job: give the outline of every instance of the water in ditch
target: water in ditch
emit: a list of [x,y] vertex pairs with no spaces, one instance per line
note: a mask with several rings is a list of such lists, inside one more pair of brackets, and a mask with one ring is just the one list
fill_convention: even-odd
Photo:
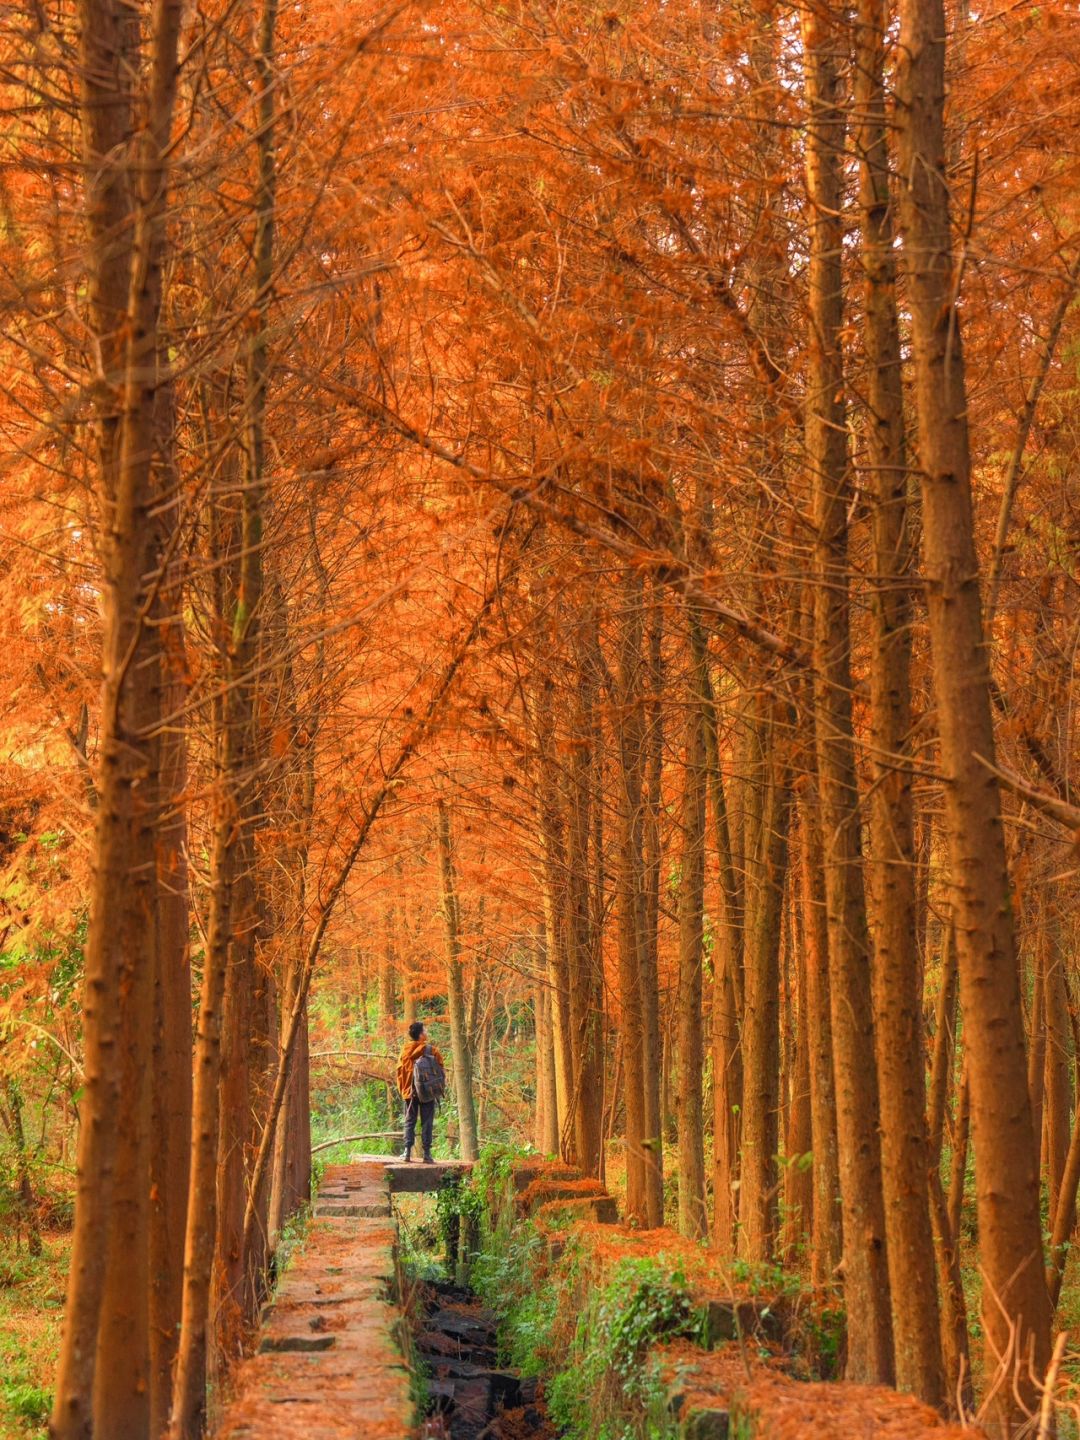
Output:
[[558,1433],[547,1418],[541,1387],[535,1378],[524,1378],[499,1362],[496,1330],[499,1318],[468,1289],[446,1280],[417,1280],[410,1309],[414,1318],[414,1348],[427,1373],[427,1411],[421,1434],[431,1440],[556,1440]]

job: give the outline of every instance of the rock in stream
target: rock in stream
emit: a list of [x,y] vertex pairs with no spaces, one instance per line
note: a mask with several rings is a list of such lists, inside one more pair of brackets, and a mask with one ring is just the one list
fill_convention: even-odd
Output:
[[528,1440],[555,1440],[557,1433],[546,1417],[535,1378],[522,1379],[516,1372],[498,1363],[497,1316],[481,1305],[473,1293],[447,1281],[425,1282],[419,1287],[417,1312],[419,1323],[413,1344],[428,1373],[428,1414],[422,1433],[429,1440]]

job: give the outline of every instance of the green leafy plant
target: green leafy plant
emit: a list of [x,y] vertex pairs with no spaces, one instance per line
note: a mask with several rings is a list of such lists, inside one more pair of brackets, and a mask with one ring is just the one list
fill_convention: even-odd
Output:
[[493,1245],[489,1232],[482,1248],[474,1258],[471,1282],[484,1303],[501,1315],[500,1339],[504,1359],[525,1376],[542,1375],[552,1363],[552,1338],[559,1305],[559,1287],[552,1283],[537,1283],[544,1243],[531,1222],[524,1222]]
[[2,1385],[2,1393],[4,1405],[9,1414],[19,1421],[25,1422],[36,1427],[46,1424],[52,1405],[52,1396],[49,1390],[24,1381],[5,1380]]
[[651,1345],[680,1336],[700,1341],[704,1317],[694,1304],[685,1277],[679,1268],[671,1269],[658,1257],[624,1259],[615,1267],[606,1286],[580,1314],[569,1357],[547,1388],[551,1417],[568,1435],[590,1440],[658,1440],[675,1432],[667,1410],[667,1392],[656,1364],[647,1357]]
[[311,1218],[312,1213],[310,1205],[304,1205],[285,1222],[278,1238],[275,1254],[276,1270],[278,1280],[286,1272],[295,1255],[302,1246]]
[[436,1212],[439,1231],[447,1247],[456,1243],[460,1227],[463,1222],[475,1229],[483,1217],[484,1207],[482,1193],[472,1181],[460,1181],[453,1177],[446,1177],[436,1194]]
[[787,1272],[779,1265],[736,1258],[730,1262],[730,1274],[733,1281],[755,1296],[764,1294],[781,1296],[797,1293],[802,1287],[798,1277]]
[[828,1380],[839,1378],[846,1331],[846,1315],[843,1309],[838,1307],[829,1307],[817,1311],[804,1324],[810,1343],[809,1348],[814,1371],[819,1378]]
[[446,1251],[441,1220],[438,1214],[431,1214],[428,1196],[395,1195],[392,1202],[397,1223],[400,1259],[405,1277],[410,1283],[445,1280],[448,1274],[444,1258]]

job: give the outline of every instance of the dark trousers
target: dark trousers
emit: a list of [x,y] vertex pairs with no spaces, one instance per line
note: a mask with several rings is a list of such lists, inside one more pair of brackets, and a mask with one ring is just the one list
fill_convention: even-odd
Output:
[[436,1108],[436,1101],[422,1102],[412,1096],[406,1103],[405,1114],[405,1150],[410,1151],[415,1143],[417,1116],[420,1120],[423,1153],[428,1156],[432,1151],[433,1127]]

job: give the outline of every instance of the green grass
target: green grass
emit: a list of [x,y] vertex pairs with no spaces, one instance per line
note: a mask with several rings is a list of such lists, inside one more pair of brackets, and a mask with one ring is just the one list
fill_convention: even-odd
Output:
[[27,1436],[44,1440],[52,1395],[53,1374],[59,1349],[70,1242],[69,1234],[46,1233],[43,1237],[43,1251],[40,1257],[30,1257],[25,1249],[17,1250],[14,1245],[0,1244],[0,1440],[27,1440]]

